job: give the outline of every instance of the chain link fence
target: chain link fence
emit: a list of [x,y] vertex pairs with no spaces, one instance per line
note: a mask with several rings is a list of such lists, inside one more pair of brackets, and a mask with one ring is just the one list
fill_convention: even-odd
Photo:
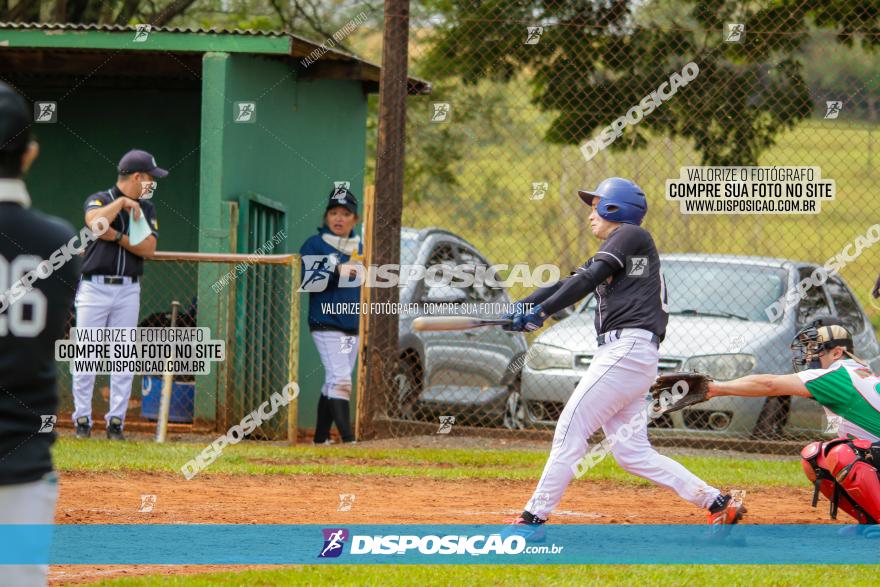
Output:
[[[425,314],[485,314],[534,290],[515,266],[524,265],[530,277],[541,264],[552,264],[563,278],[591,257],[602,244],[590,233],[589,210],[577,197],[577,189],[593,189],[606,177],[621,176],[637,182],[647,194],[649,211],[643,224],[659,247],[669,300],[669,324],[660,351],[660,371],[699,369],[725,380],[751,373],[791,373],[790,343],[798,329],[819,314],[839,315],[855,335],[855,353],[876,368],[880,357],[874,324],[880,303],[871,295],[877,273],[877,199],[880,86],[880,61],[874,48],[880,42],[872,14],[848,5],[838,13],[806,1],[765,8],[703,3],[462,2],[445,5],[431,19],[410,23],[409,73],[431,81],[433,93],[407,100],[406,169],[402,209],[375,215],[373,251],[399,251],[400,265],[489,266],[508,287],[427,285],[425,281],[399,288],[399,302],[419,309],[372,318],[367,348],[384,349],[376,380],[368,388],[361,428],[369,434],[466,433],[548,434],[596,351],[595,296],[590,296],[556,316],[535,334],[506,333],[495,327],[464,331],[416,333],[411,320]],[[651,436],[658,442],[696,446],[761,447],[829,434],[825,413],[814,401],[802,398],[717,398],[693,408],[651,420]],[[813,168],[811,180],[780,179],[778,172],[745,170],[759,187],[720,186],[720,197],[707,196],[711,181],[689,178],[686,167],[763,167]],[[759,202],[763,209],[688,209],[669,191],[691,189],[709,207],[714,200]],[[403,227],[398,241],[395,214],[399,212]],[[838,271],[816,270],[832,263]]]
[[[247,255],[159,252],[155,258],[147,261],[141,285],[140,327],[171,327],[173,302],[179,303],[175,326],[210,328],[210,339],[225,341],[226,360],[213,363],[208,375],[174,375],[169,414],[169,430],[173,432],[224,432],[284,388],[290,381],[297,381],[297,364],[299,349],[299,255]],[[126,429],[154,431],[160,404],[162,379],[160,375],[136,375],[126,417]],[[286,411],[266,420],[250,434],[251,439],[295,439],[296,405],[294,400]],[[73,409],[70,363],[59,363],[60,412],[69,416]],[[109,376],[99,375],[96,381],[93,404],[94,421],[100,421],[107,410],[110,391]],[[72,313],[69,325],[76,324]]]

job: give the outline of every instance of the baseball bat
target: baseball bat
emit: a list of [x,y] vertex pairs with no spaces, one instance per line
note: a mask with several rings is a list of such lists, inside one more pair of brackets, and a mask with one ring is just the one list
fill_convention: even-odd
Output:
[[418,317],[413,322],[413,328],[417,331],[446,331],[463,330],[495,325],[507,325],[512,323],[512,319],[492,319],[463,316],[431,316],[429,317]]

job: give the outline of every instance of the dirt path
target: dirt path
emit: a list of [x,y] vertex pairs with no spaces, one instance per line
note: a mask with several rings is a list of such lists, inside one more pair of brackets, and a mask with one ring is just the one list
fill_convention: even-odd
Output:
[[[519,512],[533,489],[533,481],[461,480],[454,481],[379,477],[346,478],[339,476],[201,476],[183,483],[178,475],[131,473],[121,474],[63,473],[57,517],[58,523],[278,523],[282,524],[335,523],[496,523]],[[610,482],[578,481],[571,486],[553,519],[554,523],[702,523],[704,513],[665,490],[651,486],[624,486]],[[809,507],[810,487],[796,488],[759,488],[748,491],[749,523],[816,523],[827,519],[826,510]],[[340,493],[356,495],[351,511],[338,512]],[[140,513],[141,495],[156,495],[156,502],[151,513]]]

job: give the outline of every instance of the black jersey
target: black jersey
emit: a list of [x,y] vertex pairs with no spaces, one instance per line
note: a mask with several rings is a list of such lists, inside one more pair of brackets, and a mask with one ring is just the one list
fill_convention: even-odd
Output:
[[[79,276],[80,257],[75,254],[66,262],[55,252],[73,242],[74,248],[80,245],[80,239],[68,223],[30,209],[25,187],[21,184],[17,198],[9,193],[0,194],[0,295],[9,294],[5,301],[0,301],[0,485],[25,483],[37,480],[52,469],[50,447],[55,437],[52,428],[57,417],[58,400],[56,383],[55,340],[65,337]],[[53,267],[57,266],[48,277],[35,279],[32,290],[21,297],[22,289],[13,294],[11,287],[43,261],[51,258]]]
[[[128,276],[143,276],[144,264],[144,259],[126,249],[116,242],[98,239],[90,243],[86,249],[83,270],[83,275]],[[114,186],[110,189],[91,195],[84,201],[84,208],[85,212],[111,204],[117,198],[124,197],[118,187]],[[149,224],[153,235],[158,239],[158,225],[155,208],[149,200],[139,199],[141,210]],[[127,210],[121,210],[110,226],[114,229],[128,235],[130,223],[130,216]]]
[[655,334],[662,340],[665,336],[668,314],[665,283],[661,271],[659,256],[652,237],[648,231],[636,225],[621,224],[604,242],[593,258],[609,264],[616,270],[610,278],[596,287],[597,307],[595,322],[596,331],[600,334],[622,328],[637,328],[647,330]]

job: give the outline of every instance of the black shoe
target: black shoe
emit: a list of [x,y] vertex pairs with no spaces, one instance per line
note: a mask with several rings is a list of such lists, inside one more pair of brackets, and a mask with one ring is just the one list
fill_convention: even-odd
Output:
[[545,538],[545,532],[542,526],[546,523],[547,519],[542,519],[534,515],[527,511],[524,511],[519,517],[511,520],[504,520],[511,525],[502,530],[501,534],[505,537],[516,535],[521,536],[528,542],[542,542]]
[[107,425],[106,432],[107,438],[113,440],[125,440],[122,429],[122,420],[117,417],[112,417]]
[[82,416],[76,420],[76,438],[85,439],[90,438],[91,434],[91,426],[88,417]]

